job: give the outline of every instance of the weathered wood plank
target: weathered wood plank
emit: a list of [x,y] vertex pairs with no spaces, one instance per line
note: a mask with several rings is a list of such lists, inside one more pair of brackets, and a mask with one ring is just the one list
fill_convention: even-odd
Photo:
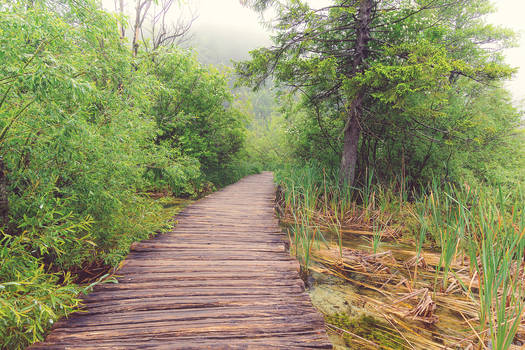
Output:
[[43,343],[34,345],[32,349],[200,349],[204,348],[223,349],[282,349],[331,348],[325,330],[322,316],[312,307],[309,297],[304,291],[304,283],[299,278],[299,263],[286,252],[285,236],[281,231],[273,211],[275,191],[271,172],[246,178],[189,206],[175,218],[176,226],[171,232],[134,244],[117,277],[119,283],[97,286],[94,292],[84,298],[84,312],[73,314],[70,318],[59,321]]
[[210,336],[205,338],[185,337],[178,337],[176,341],[170,340],[162,340],[138,338],[121,340],[117,342],[109,340],[95,341],[97,342],[86,341],[81,345],[76,342],[69,343],[63,342],[59,345],[45,344],[48,346],[35,346],[35,349],[67,350],[72,349],[78,350],[123,349],[164,349],[168,350],[175,349],[271,349],[330,349],[331,345],[324,340],[325,335],[310,331],[305,331],[301,332],[282,332],[277,334],[246,337],[236,334],[225,334],[224,337],[216,336]]
[[80,327],[110,325],[127,324],[141,324],[144,322],[167,321],[188,321],[194,319],[216,319],[240,317],[269,317],[286,315],[289,316],[295,316],[304,313],[302,309],[297,307],[297,304],[278,306],[271,308],[264,304],[262,305],[254,305],[197,309],[180,309],[175,313],[170,310],[146,311],[129,312],[124,314],[118,313],[111,313],[95,315],[89,317],[77,318],[73,320],[63,320],[56,324],[55,329],[62,328],[70,329]]
[[[159,288],[160,284],[163,288],[186,288],[213,287],[216,288],[221,287],[225,288],[248,289],[252,287],[255,288],[265,288],[269,285],[267,279],[258,280],[248,279],[233,279],[225,281],[223,279],[205,280],[195,280],[191,281],[185,280],[177,280],[165,279],[160,283],[158,280],[142,281],[129,280],[125,282],[121,281],[117,284],[104,284],[97,289],[98,291],[121,290],[135,290]],[[272,279],[271,282],[272,286],[298,286],[304,289],[304,283],[300,280],[286,279],[278,280]]]
[[83,331],[74,330],[71,333],[62,329],[57,329],[48,336],[47,340],[51,342],[69,341],[76,340],[117,339],[136,338],[140,335],[146,337],[169,338],[174,338],[180,336],[188,336],[192,335],[196,337],[225,333],[233,334],[241,332],[246,336],[255,336],[263,334],[271,334],[280,333],[282,329],[290,332],[311,331],[322,327],[323,323],[319,321],[304,319],[297,321],[284,317],[275,317],[266,319],[257,319],[246,322],[242,319],[223,320],[218,322],[206,321],[197,321],[177,323],[167,322],[160,322],[155,325],[148,324],[139,327],[116,329],[112,327],[101,329],[86,329]]
[[244,306],[264,305],[270,308],[274,307],[279,304],[286,304],[295,305],[300,308],[307,309],[312,306],[310,300],[305,299],[297,300],[290,296],[284,297],[272,297],[262,298],[251,296],[245,296],[229,297],[225,296],[219,297],[186,297],[182,298],[172,297],[157,297],[144,300],[109,301],[95,302],[87,304],[87,313],[91,314],[110,313],[119,313],[137,311],[171,310],[190,309],[221,308],[227,307]]

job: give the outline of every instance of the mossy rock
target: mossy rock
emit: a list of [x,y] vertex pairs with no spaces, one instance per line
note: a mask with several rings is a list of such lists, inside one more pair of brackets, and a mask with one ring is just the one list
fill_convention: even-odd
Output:
[[[361,315],[358,317],[352,317],[346,314],[341,313],[331,316],[326,316],[326,322],[372,342],[380,346],[381,349],[405,349],[404,342],[401,336],[385,332],[384,329],[388,328],[388,326],[370,315]],[[346,333],[342,335],[347,345],[355,344],[355,338],[350,334]]]

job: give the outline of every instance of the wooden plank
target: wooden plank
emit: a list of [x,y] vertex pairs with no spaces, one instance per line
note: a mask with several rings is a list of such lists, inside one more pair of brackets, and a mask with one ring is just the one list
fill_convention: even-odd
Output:
[[251,349],[332,349],[331,344],[325,339],[325,335],[314,331],[303,331],[301,332],[282,332],[278,334],[246,337],[235,334],[227,335],[227,341],[222,337],[212,336],[204,338],[186,337],[178,337],[176,341],[168,339],[149,339],[139,338],[116,341],[108,340],[86,341],[81,344],[74,341],[70,343],[64,342],[60,345],[34,346],[35,349],[67,350],[72,349],[76,350],[125,349],[164,349],[168,350],[177,349],[246,349],[247,345]]
[[141,324],[144,322],[167,321],[188,321],[192,319],[215,319],[239,317],[269,317],[285,315],[290,316],[295,316],[303,314],[303,310],[295,304],[287,305],[281,305],[271,308],[264,304],[262,305],[254,305],[197,309],[180,309],[175,313],[170,310],[144,311],[130,312],[124,314],[118,313],[113,313],[94,315],[90,317],[78,318],[70,320],[63,320],[56,324],[55,329],[60,328],[69,328],[108,325],[129,324]]
[[215,287],[202,287],[189,289],[187,288],[159,288],[132,290],[103,290],[94,292],[85,297],[84,301],[89,301],[98,300],[96,301],[113,300],[136,299],[141,298],[145,299],[155,297],[173,297],[196,296],[238,296],[245,295],[265,297],[270,296],[277,296],[283,293],[291,293],[295,294],[303,291],[301,287],[296,285],[286,286],[262,286],[242,289],[235,287],[223,287],[219,288]]
[[[250,306],[263,305],[270,308],[282,303],[294,305],[304,310],[312,306],[309,299],[303,298],[298,300],[289,296],[285,297],[275,297],[275,296],[263,298],[251,296],[239,296],[231,297],[227,296],[217,297],[193,297],[154,297],[147,300],[102,301],[92,302],[87,304],[87,310],[86,314],[103,314],[133,312],[137,311],[176,310],[235,307],[236,306]],[[70,317],[73,319],[80,316],[76,314]]]
[[135,281],[140,280],[163,279],[170,278],[173,280],[186,280],[191,281],[195,279],[197,271],[202,279],[232,279],[230,280],[252,278],[262,279],[299,278],[297,269],[291,270],[289,265],[276,266],[274,265],[272,270],[259,269],[247,271],[246,267],[236,266],[207,266],[203,267],[196,265],[192,265],[185,267],[184,265],[168,266],[160,269],[156,266],[125,267],[119,271],[118,279],[121,281],[131,280]]
[[[190,329],[189,324],[193,333],[195,329],[200,330],[205,327],[225,327],[222,329],[229,329],[229,325],[236,327],[240,326],[248,330],[252,329],[254,324],[263,325],[272,324],[272,322],[297,322],[297,324],[303,325],[305,330],[315,329],[315,325],[322,321],[317,318],[319,314],[312,312],[307,314],[301,313],[303,321],[309,317],[312,321],[303,323],[293,320],[301,314],[299,312],[291,313],[284,315],[277,313],[260,313],[252,315],[245,313],[247,312],[229,315],[228,314],[216,316],[210,312],[210,316],[206,315],[182,315],[179,312],[175,313],[171,313],[160,316],[144,315],[139,319],[121,319],[121,322],[106,323],[98,324],[94,323],[86,324],[78,324],[71,326],[55,328],[54,333],[56,337],[75,335],[79,335],[83,333],[90,334],[94,332],[108,332],[112,331],[128,334],[128,330],[135,330],[136,334],[141,333],[150,333],[152,328],[164,328],[158,332],[161,333],[168,330],[182,332]],[[101,320],[105,318],[100,317]]]
[[242,250],[247,251],[247,250],[270,251],[285,252],[285,243],[268,243],[266,242],[254,243],[249,246],[234,242],[225,243],[223,242],[204,242],[194,243],[188,242],[180,243],[176,241],[172,243],[164,243],[160,242],[148,243],[143,243],[139,242],[132,245],[131,250],[138,251],[157,251],[161,250],[176,251],[178,252],[187,249],[203,249],[226,250]]
[[[179,259],[175,258],[171,259],[157,260],[143,260],[135,259],[126,261],[125,266],[136,267],[140,266],[147,267],[155,266],[160,268],[166,266],[210,266],[210,262],[215,262],[218,269],[230,266],[242,266],[246,269],[254,269],[258,268],[263,269],[272,269],[278,267],[299,270],[299,266],[298,262],[282,254],[281,260],[273,260],[269,258],[268,260],[248,260],[240,261],[225,259],[209,259],[205,260],[185,259],[186,258]],[[173,255],[177,255],[175,251]]]
[[56,329],[45,339],[51,342],[79,340],[114,339],[119,339],[134,338],[140,335],[147,337],[153,337],[172,338],[182,336],[190,336],[201,337],[207,335],[213,335],[217,333],[242,333],[246,335],[256,336],[262,334],[277,334],[284,330],[288,332],[314,330],[323,326],[323,322],[306,319],[296,320],[284,317],[276,317],[267,319],[255,319],[245,323],[245,319],[223,320],[218,322],[206,321],[201,321],[183,322],[180,324],[175,324],[171,322],[160,322],[155,325],[147,324],[137,327],[117,329],[113,327],[90,329],[86,329],[82,331],[76,330],[63,331],[65,329]]
[[[234,288],[238,289],[242,288],[249,289],[250,287],[259,288],[264,288],[268,286],[269,280],[265,279],[261,280],[245,279],[235,279],[224,281],[223,279],[205,280],[172,280],[168,278],[163,280],[160,284],[158,280],[140,281],[130,280],[116,284],[111,283],[105,284],[96,289],[99,293],[100,291],[119,290],[131,290],[152,289],[161,287],[164,288],[184,288],[215,287]],[[271,281],[271,286],[297,286],[304,290],[304,281],[297,279],[277,279],[273,278]]]

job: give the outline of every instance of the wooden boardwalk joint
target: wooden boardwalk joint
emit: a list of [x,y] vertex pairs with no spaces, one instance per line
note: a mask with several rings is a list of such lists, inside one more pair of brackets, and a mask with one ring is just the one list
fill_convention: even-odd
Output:
[[325,331],[323,318],[313,307],[298,273],[299,265],[286,251],[281,231],[274,213],[275,189],[271,172],[248,177],[187,207],[178,217],[178,223],[172,232],[135,244],[119,274],[119,283],[100,285],[84,300],[86,312],[73,314],[67,319],[59,321],[43,343],[35,344],[32,349],[283,349],[332,348]]

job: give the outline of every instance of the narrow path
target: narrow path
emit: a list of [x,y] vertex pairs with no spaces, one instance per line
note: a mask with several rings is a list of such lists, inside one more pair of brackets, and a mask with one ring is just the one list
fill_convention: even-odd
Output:
[[273,210],[275,191],[271,172],[248,177],[187,207],[178,217],[178,223],[172,232],[135,244],[120,273],[119,283],[98,286],[85,300],[87,312],[75,314],[57,324],[44,343],[33,345],[33,349],[200,349],[204,348],[225,349],[278,349],[331,348],[324,327],[323,319],[312,306],[298,273],[299,265],[285,250],[284,239]]

